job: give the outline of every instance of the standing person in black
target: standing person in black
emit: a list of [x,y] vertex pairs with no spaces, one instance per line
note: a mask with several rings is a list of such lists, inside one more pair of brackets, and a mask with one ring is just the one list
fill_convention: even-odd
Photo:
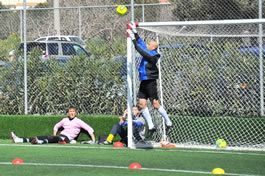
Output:
[[157,52],[158,44],[156,41],[152,40],[146,45],[142,39],[139,36],[137,32],[135,23],[128,23],[131,29],[127,29],[127,32],[132,40],[137,51],[142,55],[142,59],[140,65],[138,69],[139,73],[139,80],[141,81],[139,90],[138,95],[138,100],[139,106],[142,110],[141,111],[147,122],[149,127],[148,132],[146,137],[151,137],[156,130],[154,125],[149,111],[147,105],[148,98],[151,102],[153,107],[161,114],[165,121],[166,125],[166,135],[168,135],[172,126],[172,123],[167,114],[165,110],[160,104],[158,100],[156,79],[158,79],[159,71],[156,65],[161,55]]

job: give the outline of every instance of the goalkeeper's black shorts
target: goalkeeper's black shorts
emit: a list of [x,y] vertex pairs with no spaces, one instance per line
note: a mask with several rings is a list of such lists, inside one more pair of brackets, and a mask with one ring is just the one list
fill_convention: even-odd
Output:
[[158,100],[157,89],[157,85],[156,80],[144,80],[142,81],[141,81],[139,90],[138,94],[138,98],[147,99],[151,100],[149,101]]

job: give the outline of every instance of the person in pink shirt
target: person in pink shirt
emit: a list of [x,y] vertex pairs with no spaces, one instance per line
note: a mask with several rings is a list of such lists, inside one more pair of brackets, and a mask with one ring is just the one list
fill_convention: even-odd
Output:
[[[77,113],[77,109],[74,107],[69,107],[67,111],[68,117],[64,118],[54,126],[53,131],[53,135],[49,136],[39,136],[31,138],[23,138],[16,136],[14,132],[10,132],[10,136],[13,142],[16,143],[30,142],[33,144],[38,144],[57,143],[61,144],[70,143],[76,143],[75,139],[77,138],[82,128],[84,130],[89,134],[91,138],[91,142],[89,143],[93,144],[95,143],[95,139],[94,132],[93,128],[86,123],[80,119],[76,117]],[[63,129],[58,136],[57,133],[60,128],[64,128]]]

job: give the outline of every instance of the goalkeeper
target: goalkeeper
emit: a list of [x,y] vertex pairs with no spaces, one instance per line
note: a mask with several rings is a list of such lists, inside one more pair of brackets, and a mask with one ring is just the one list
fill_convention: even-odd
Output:
[[[31,138],[21,138],[17,136],[16,136],[14,132],[11,132],[10,136],[15,144],[16,143],[30,142],[33,144],[40,144],[55,143],[59,143],[63,144],[68,143],[76,143],[75,138],[77,138],[81,130],[82,129],[83,129],[88,132],[92,140],[91,143],[95,143],[95,139],[94,132],[93,128],[80,119],[76,117],[77,113],[77,109],[75,107],[71,107],[67,109],[68,117],[64,118],[54,126],[54,128],[53,135],[49,136],[39,136]],[[63,127],[63,129],[59,135],[57,135],[58,129],[62,128],[60,127]]]
[[165,121],[166,125],[166,135],[168,135],[172,126],[172,123],[167,114],[165,110],[160,104],[158,100],[156,79],[158,79],[159,73],[158,69],[156,65],[161,55],[157,52],[158,44],[156,41],[152,40],[146,45],[142,39],[139,36],[137,32],[135,23],[128,23],[131,29],[127,29],[127,31],[134,44],[136,50],[142,55],[142,59],[138,69],[139,73],[139,80],[141,81],[140,86],[138,93],[138,101],[139,105],[142,110],[142,113],[146,120],[148,124],[149,129],[146,138],[152,136],[156,129],[152,121],[147,105],[147,98],[151,101],[153,107],[161,114]]
[[[120,117],[120,122],[112,127],[112,129],[106,140],[102,143],[106,145],[114,143],[113,142],[113,140],[116,135],[119,134],[121,138],[121,142],[125,143],[126,145],[128,144],[127,131],[128,130],[124,128],[127,126],[127,122],[126,117],[128,113],[127,108],[124,112],[123,116]],[[133,131],[133,139],[135,143],[140,142],[144,142],[145,126],[144,127],[145,121],[140,115],[140,112],[138,108],[139,107],[134,106],[132,109],[133,117],[132,115]]]

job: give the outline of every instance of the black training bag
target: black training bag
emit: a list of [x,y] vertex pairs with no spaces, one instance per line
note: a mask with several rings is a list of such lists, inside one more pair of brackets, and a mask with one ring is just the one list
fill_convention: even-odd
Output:
[[107,139],[108,135],[100,135],[98,138],[98,144],[103,144],[103,142]]

